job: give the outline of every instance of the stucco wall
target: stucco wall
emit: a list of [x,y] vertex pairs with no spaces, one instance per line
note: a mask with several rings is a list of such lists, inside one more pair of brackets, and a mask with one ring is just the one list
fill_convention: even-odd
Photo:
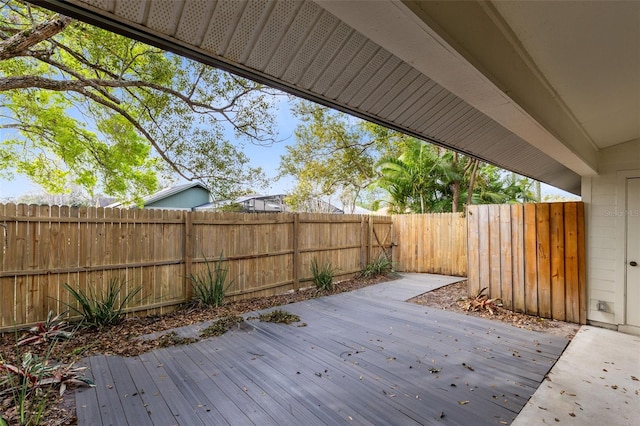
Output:
[[[589,306],[586,319],[615,325],[624,324],[625,312],[624,283],[625,239],[625,178],[630,177],[640,177],[640,139],[631,142],[600,150],[599,175],[595,177],[582,177],[582,195],[586,211],[587,291]],[[597,309],[598,300],[606,302],[607,310],[603,312]]]

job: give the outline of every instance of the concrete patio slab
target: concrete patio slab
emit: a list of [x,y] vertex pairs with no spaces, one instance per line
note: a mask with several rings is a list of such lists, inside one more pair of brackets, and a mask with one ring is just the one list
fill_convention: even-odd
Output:
[[640,425],[640,336],[629,335],[610,330],[583,325],[551,371],[513,423],[517,426],[546,425],[552,424],[569,425]]

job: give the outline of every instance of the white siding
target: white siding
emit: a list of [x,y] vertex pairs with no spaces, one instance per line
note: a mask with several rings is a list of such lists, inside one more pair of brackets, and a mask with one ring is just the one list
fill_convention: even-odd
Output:
[[[640,139],[628,143],[601,150],[599,169],[600,173],[597,177],[583,177],[582,194],[586,209],[587,295],[589,301],[588,320],[620,325],[624,323],[625,306],[624,291],[624,270],[625,236],[624,221],[619,219],[624,210],[624,182],[625,176],[640,175]],[[598,301],[606,302],[607,312],[602,312],[597,310]]]

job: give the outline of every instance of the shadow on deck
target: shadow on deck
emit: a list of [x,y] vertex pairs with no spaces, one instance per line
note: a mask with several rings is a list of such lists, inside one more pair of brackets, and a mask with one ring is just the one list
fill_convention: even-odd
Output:
[[305,327],[248,321],[250,326],[189,345],[159,349],[137,357],[97,356],[86,359],[97,387],[76,391],[78,424],[149,425],[192,425],[201,424],[266,425],[383,424],[396,425],[441,424],[510,424],[534,392],[567,345],[567,339],[524,330],[478,318],[428,308],[402,301],[443,285],[455,282],[460,278],[421,274],[404,274],[402,279],[336,295],[288,305],[284,309],[300,316]]

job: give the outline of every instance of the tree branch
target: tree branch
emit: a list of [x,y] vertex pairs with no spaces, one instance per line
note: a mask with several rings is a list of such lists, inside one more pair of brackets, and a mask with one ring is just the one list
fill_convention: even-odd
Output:
[[24,52],[37,44],[52,37],[60,32],[74,20],[63,15],[57,14],[32,28],[24,30],[0,42],[0,61],[12,58],[17,56],[21,56]]

